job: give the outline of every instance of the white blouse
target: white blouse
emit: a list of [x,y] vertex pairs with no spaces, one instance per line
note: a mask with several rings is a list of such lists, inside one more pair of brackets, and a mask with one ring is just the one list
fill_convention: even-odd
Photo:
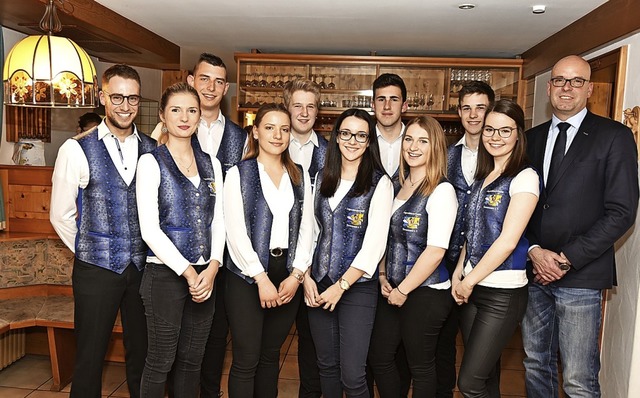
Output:
[[[351,266],[364,272],[364,278],[370,278],[374,274],[383,255],[386,249],[392,207],[394,195],[393,185],[389,177],[385,175],[381,178],[376,187],[371,200],[368,217],[368,224],[365,233],[362,246],[358,253],[352,261]],[[354,183],[354,181],[341,179],[334,196],[328,199],[329,205],[332,211],[336,208],[349,191]],[[319,224],[316,219],[314,230],[314,238],[318,237],[320,229]]]
[[[245,276],[254,277],[266,269],[267,264],[261,264],[258,255],[254,250],[246,228],[243,201],[238,167],[234,166],[227,172],[225,182],[225,202],[224,206],[228,248],[231,258]],[[294,203],[294,197],[293,188],[288,173],[285,171],[277,188],[260,162],[257,161],[262,191],[273,218],[272,223],[269,248],[288,248],[289,240],[289,215]],[[311,263],[313,220],[313,201],[310,178],[307,171],[303,171],[304,187],[304,202],[302,210],[302,216],[294,259],[293,267],[304,273]]]
[[[160,168],[153,154],[144,154],[139,158],[136,185],[136,192],[141,232],[143,238],[155,256],[147,256],[147,262],[167,265],[179,276],[187,269],[190,263],[179,251],[168,237],[160,228],[158,197],[158,191],[161,179]],[[222,265],[225,240],[225,235],[223,211],[223,176],[220,162],[214,157],[210,157],[213,165],[216,188],[216,197],[214,209],[214,215],[211,226],[212,232],[212,237],[210,258],[206,259],[201,257],[195,264],[205,264],[215,259]],[[188,178],[196,187],[200,181],[199,176],[195,178]]]

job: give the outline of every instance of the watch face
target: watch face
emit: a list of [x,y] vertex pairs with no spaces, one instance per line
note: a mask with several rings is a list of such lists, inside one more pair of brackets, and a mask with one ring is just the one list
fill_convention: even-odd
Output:
[[340,287],[344,290],[348,290],[350,286],[347,280],[341,279],[340,282]]

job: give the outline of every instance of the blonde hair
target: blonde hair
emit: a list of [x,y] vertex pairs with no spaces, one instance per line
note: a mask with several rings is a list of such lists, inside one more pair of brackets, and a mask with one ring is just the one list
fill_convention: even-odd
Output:
[[[431,194],[437,186],[447,175],[447,147],[445,134],[439,122],[431,116],[420,116],[413,119],[407,124],[403,135],[403,139],[409,126],[416,124],[428,133],[429,139],[429,151],[427,161],[425,165],[426,175],[416,192],[423,196],[427,196]],[[400,156],[399,179],[402,185],[408,178],[409,172],[409,168],[404,158],[402,150]]]
[[319,105],[320,101],[321,91],[320,86],[316,83],[310,80],[305,80],[295,79],[297,80],[290,81],[285,84],[283,91],[284,103],[286,108],[288,109],[290,104],[291,98],[295,92],[300,91],[309,92],[314,94],[316,109]]

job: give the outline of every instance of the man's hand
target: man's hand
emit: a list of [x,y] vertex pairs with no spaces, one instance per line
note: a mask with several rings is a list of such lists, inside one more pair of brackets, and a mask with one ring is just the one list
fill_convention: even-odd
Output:
[[561,279],[566,273],[559,268],[559,263],[564,263],[569,261],[565,257],[552,251],[540,247],[536,247],[529,251],[529,258],[531,259],[533,266],[533,271],[535,275],[535,282],[545,285],[554,281]]

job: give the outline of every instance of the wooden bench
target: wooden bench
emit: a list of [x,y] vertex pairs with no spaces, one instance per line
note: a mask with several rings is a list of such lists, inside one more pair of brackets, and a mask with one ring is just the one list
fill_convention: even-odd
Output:
[[[7,331],[39,326],[46,328],[53,381],[51,391],[59,391],[67,385],[72,379],[75,357],[74,314],[73,296],[71,286],[63,285],[51,285],[45,284],[4,288],[0,289],[0,334]],[[122,325],[118,316],[112,332],[122,334]]]

